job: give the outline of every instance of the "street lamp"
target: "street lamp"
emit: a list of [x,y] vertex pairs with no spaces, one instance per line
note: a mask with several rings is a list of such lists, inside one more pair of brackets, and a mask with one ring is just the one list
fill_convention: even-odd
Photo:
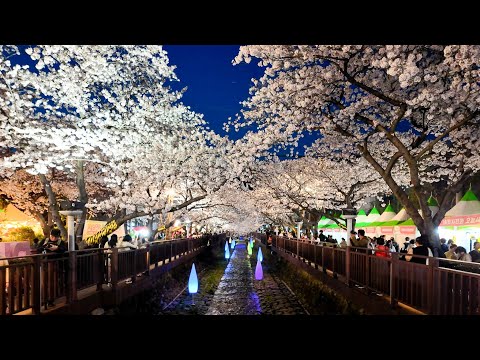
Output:
[[190,236],[191,226],[191,221],[190,219],[186,219],[185,221],[186,225],[186,237],[188,238]]
[[353,229],[353,219],[355,219],[357,215],[357,213],[355,209],[351,208],[346,208],[342,210],[343,217],[347,220],[347,245],[351,247],[350,238],[350,234]]
[[79,217],[83,215],[83,210],[79,210],[84,207],[85,203],[80,202],[60,201],[60,208],[64,210],[58,212],[61,214],[67,216],[68,241],[68,251],[75,251],[75,217]]

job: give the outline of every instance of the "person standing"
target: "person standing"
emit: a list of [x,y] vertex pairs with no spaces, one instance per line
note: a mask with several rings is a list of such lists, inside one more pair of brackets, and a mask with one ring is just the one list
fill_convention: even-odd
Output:
[[450,246],[450,250],[445,253],[445,257],[448,259],[452,259],[455,260],[456,258],[455,251],[457,247],[457,245],[453,243]]
[[[47,290],[46,297],[48,306],[54,306],[54,299],[66,291],[66,286],[68,282],[68,258],[63,258],[63,254],[67,251],[67,244],[61,240],[61,233],[59,229],[55,228],[51,230],[49,238],[42,241],[38,247],[38,253],[49,254],[54,254],[48,257],[49,261],[55,259],[47,268],[46,276],[43,281],[47,281]],[[52,283],[52,281],[57,283]]]
[[367,248],[372,241],[372,239],[367,236],[365,236],[365,231],[364,229],[360,229],[359,231],[358,229],[358,235],[359,237],[357,243],[358,245],[356,246]]
[[443,252],[444,255],[449,249],[449,247],[446,243],[446,239],[445,238],[441,238],[440,241],[441,246],[440,244],[441,251]]
[[475,242],[474,244],[474,248],[469,254],[471,257],[472,262],[480,262],[480,250],[479,252],[480,246],[480,242]]
[[416,238],[416,247],[412,247],[408,250],[407,254],[410,254],[405,256],[405,260],[413,263],[426,264],[427,264],[427,258],[422,258],[410,256],[413,255],[418,255],[425,256],[425,257],[429,256],[429,250],[427,246],[426,247],[426,242],[423,236],[421,236]]
[[320,243],[326,242],[327,241],[327,237],[323,234],[323,230],[320,230],[319,233],[319,237]]

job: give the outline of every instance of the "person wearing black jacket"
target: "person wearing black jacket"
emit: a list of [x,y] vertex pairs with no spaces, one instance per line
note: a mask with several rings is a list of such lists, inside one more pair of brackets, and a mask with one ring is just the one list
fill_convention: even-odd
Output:
[[67,251],[67,247],[66,243],[62,241],[60,237],[61,233],[59,229],[52,229],[50,233],[50,238],[46,239],[39,243],[38,248],[38,252],[40,253],[44,252],[48,254],[51,253],[61,254]]
[[[50,265],[45,264],[47,273],[44,278],[47,283],[47,290],[46,297],[48,306],[54,306],[54,299],[66,291],[66,287],[68,280],[68,258],[62,259],[65,256],[63,255],[68,249],[66,243],[61,240],[61,233],[59,229],[52,229],[49,238],[42,241],[38,247],[38,253],[51,254],[55,255],[48,256],[47,260],[58,259]],[[56,286],[52,283],[52,281],[56,281]],[[51,272],[53,273],[51,278]]]
[[[408,254],[418,255],[425,256],[429,256],[428,247],[425,245],[429,242],[428,241],[423,235],[421,236],[416,238],[416,247],[408,249]],[[427,258],[411,257],[413,256],[406,255],[404,260],[409,261],[415,263],[426,264],[427,262]]]

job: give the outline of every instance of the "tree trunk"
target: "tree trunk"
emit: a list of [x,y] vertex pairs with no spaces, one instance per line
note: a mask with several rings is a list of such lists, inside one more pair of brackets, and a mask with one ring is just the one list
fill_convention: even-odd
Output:
[[428,240],[433,249],[433,253],[434,257],[439,257],[441,251],[438,232],[436,226],[435,228],[432,222],[429,222],[425,224],[424,229],[420,230],[421,235],[425,236]]
[[40,212],[36,211],[32,213],[32,214],[36,220],[40,223],[44,236],[44,238],[48,238],[51,230],[51,228],[48,223],[48,222],[45,218]]
[[462,197],[462,193],[461,192],[457,192],[455,196],[455,204],[459,203]]
[[61,219],[59,212],[58,203],[57,205],[56,197],[52,189],[49,181],[44,174],[39,174],[39,177],[45,191],[48,196],[50,206],[49,207],[53,220],[61,232],[62,239],[68,239],[68,234],[66,229]]
[[[88,202],[88,195],[86,191],[85,181],[84,176],[84,161],[80,160],[76,164],[76,181],[77,187],[79,191],[79,201],[85,204]],[[75,232],[75,239],[78,244],[80,242],[76,240],[83,238],[82,237],[83,231],[87,214],[87,208],[84,206],[82,209],[82,214],[79,219],[76,225]]]

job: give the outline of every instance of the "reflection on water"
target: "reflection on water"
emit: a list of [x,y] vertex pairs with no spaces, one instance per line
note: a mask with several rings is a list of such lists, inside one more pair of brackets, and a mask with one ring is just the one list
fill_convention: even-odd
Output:
[[244,243],[237,243],[224,274],[213,298],[212,303],[207,311],[207,315],[253,315],[261,313],[261,308],[258,296],[254,291],[252,270],[250,262],[248,258],[246,247]]

